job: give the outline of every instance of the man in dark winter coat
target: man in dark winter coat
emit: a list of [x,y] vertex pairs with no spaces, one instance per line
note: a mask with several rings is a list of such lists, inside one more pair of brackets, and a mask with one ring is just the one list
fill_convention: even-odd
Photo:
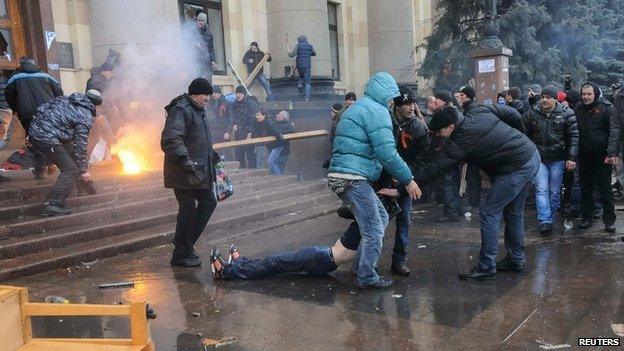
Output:
[[[236,100],[232,108],[232,117],[233,123],[232,130],[236,140],[240,140],[251,139],[253,132],[253,128],[255,120],[255,116],[258,109],[258,103],[252,98],[247,96],[246,89],[241,85],[236,88]],[[256,158],[253,145],[251,146],[236,147],[236,158],[240,163],[240,168],[256,168]]]
[[174,241],[175,246],[170,263],[174,266],[195,267],[202,264],[194,250],[194,245],[201,235],[213,212],[216,207],[217,200],[213,191],[213,184],[216,179],[214,164],[220,157],[214,152],[208,123],[204,108],[209,101],[212,90],[210,83],[204,78],[197,78],[191,82],[188,88],[188,94],[181,95],[172,100],[165,108],[167,116],[161,139],[161,147],[165,154],[164,165],[164,184],[166,188],[173,188],[179,206]]
[[[32,58],[26,57],[20,58],[20,65],[13,76],[8,80],[5,92],[7,102],[20,121],[27,135],[28,135],[33,116],[37,108],[42,104],[50,101],[54,98],[63,95],[61,85],[51,76],[40,69]],[[43,179],[45,170],[47,163],[44,156],[35,150],[32,151],[35,157],[35,169],[34,171],[36,179]]]
[[579,132],[579,173],[581,193],[581,210],[583,219],[579,226],[580,230],[592,227],[594,210],[593,194],[594,184],[598,187],[603,207],[603,221],[606,232],[614,232],[616,216],[614,210],[613,195],[611,184],[612,165],[615,161],[608,152],[617,150],[617,145],[612,144],[617,140],[610,137],[610,125],[616,118],[616,111],[612,104],[601,98],[601,91],[595,83],[585,83],[581,89],[581,101],[577,105],[575,109]]
[[[250,48],[245,54],[242,61],[246,65],[249,75],[255,69],[265,55],[263,51],[259,50],[258,43],[254,41],[250,44]],[[267,101],[273,100],[272,93],[270,83],[263,71],[261,67],[254,79],[250,84],[250,88],[255,82],[259,81],[266,93],[267,97]],[[272,60],[270,55],[266,62],[271,62]]]
[[515,109],[522,115],[524,115],[525,111],[524,105],[522,101],[520,99],[521,92],[519,88],[517,87],[511,87],[511,88],[507,90],[506,101],[507,105]]
[[[417,100],[412,91],[409,87],[401,85],[399,89],[400,96],[394,98],[394,112],[392,116],[393,130],[398,153],[405,162],[413,169],[421,167],[429,152],[429,131],[424,121],[420,120],[415,114]],[[402,193],[397,202],[401,210],[396,217],[396,230],[391,269],[395,273],[401,275],[410,275],[410,270],[407,264],[407,249],[409,242],[409,229],[412,206],[412,198],[406,193]],[[381,178],[389,175],[383,171]],[[385,181],[380,179],[381,184]]]
[[232,126],[231,105],[225,98],[219,85],[213,85],[213,94],[211,95],[211,99],[207,106],[207,111],[210,122],[210,128],[215,142],[230,141],[230,133],[232,131],[228,129]]
[[305,96],[305,100],[309,101],[311,93],[311,57],[316,56],[316,52],[314,48],[307,40],[306,35],[302,35],[297,38],[298,42],[292,50],[287,53],[291,57],[296,57],[296,66],[299,73],[299,82],[298,84],[300,91],[303,85]]
[[208,25],[208,18],[206,14],[200,11],[196,18],[197,34],[198,36],[194,44],[198,61],[201,70],[200,74],[212,84],[213,69],[215,65],[216,59],[214,48],[214,42],[213,35]]
[[[491,179],[491,187],[480,209],[481,237],[481,250],[477,267],[467,274],[460,274],[460,279],[481,280],[495,279],[497,270],[525,271],[524,240],[524,220],[523,215],[527,186],[539,169],[540,157],[535,145],[521,132],[511,127],[521,117],[517,111],[509,109],[510,113],[500,110],[495,114],[496,108],[478,107],[478,115],[464,116],[455,109],[446,108],[436,113],[431,122],[430,130],[440,137],[449,138],[435,158],[418,168],[412,170],[415,181],[419,184],[424,184],[432,181],[461,162],[472,164],[486,172]],[[507,250],[507,257],[496,264],[500,223],[503,216],[506,222],[505,233],[505,242]],[[390,191],[382,190],[382,195],[392,195]]]
[[537,212],[540,232],[544,235],[550,234],[552,230],[554,217],[560,206],[560,194],[564,170],[573,171],[576,167],[576,163],[578,152],[578,131],[577,122],[574,111],[557,102],[558,89],[553,85],[547,85],[542,91],[541,102],[528,112],[525,120],[526,134],[537,147],[541,158],[540,168],[535,179]]
[[102,104],[101,94],[96,90],[89,90],[86,94],[74,93],[68,97],[60,96],[47,103],[42,104],[37,110],[31,122],[28,136],[33,148],[42,153],[60,169],[60,174],[53,188],[44,203],[41,215],[48,216],[66,215],[72,212],[64,207],[65,200],[73,188],[77,178],[86,183],[91,182],[91,176],[88,170],[88,163],[87,146],[89,134],[96,114],[96,106]]

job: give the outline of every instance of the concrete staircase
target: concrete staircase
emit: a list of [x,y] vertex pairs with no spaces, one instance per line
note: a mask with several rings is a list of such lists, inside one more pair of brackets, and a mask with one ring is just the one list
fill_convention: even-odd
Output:
[[[66,204],[74,211],[68,216],[45,218],[38,216],[41,204],[57,176],[41,181],[34,180],[31,174],[11,175],[13,181],[0,185],[0,281],[59,268],[67,267],[153,246],[169,244],[172,238],[177,212],[177,203],[171,189],[164,189],[162,183],[162,171],[150,172],[135,176],[119,176],[114,170],[96,169],[92,171],[98,191],[96,195],[81,196],[71,195]],[[324,181],[298,181],[297,176],[272,176],[265,170],[238,169],[238,163],[229,163],[227,167],[234,184],[235,195],[219,204],[198,244],[207,245],[214,239],[244,233],[266,230],[328,214],[339,206],[338,198],[327,190]]]

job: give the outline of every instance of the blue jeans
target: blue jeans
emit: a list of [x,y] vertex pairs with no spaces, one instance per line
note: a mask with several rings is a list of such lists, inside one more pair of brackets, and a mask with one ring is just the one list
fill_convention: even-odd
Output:
[[563,175],[565,170],[565,161],[553,161],[555,162],[541,163],[540,164],[539,170],[535,178],[536,198],[536,204],[538,219],[539,223],[547,223],[552,224],[554,215],[558,211],[560,204],[560,196],[563,179]]
[[481,231],[481,247],[478,266],[478,271],[485,272],[496,272],[496,262],[498,251],[498,238],[501,220],[505,218],[505,244],[508,257],[514,262],[522,265],[525,261],[524,248],[524,207],[528,185],[537,173],[540,166],[540,157],[537,150],[532,158],[519,169],[509,174],[496,175],[491,177],[491,187],[484,202],[481,207],[480,217]]
[[358,253],[357,272],[357,283],[363,285],[375,283],[380,279],[375,269],[378,262],[382,247],[382,240],[389,220],[388,215],[383,205],[371,185],[366,181],[354,181],[348,189],[338,195],[354,216],[359,228],[362,237]]
[[301,89],[302,86],[304,89],[305,96],[306,100],[309,100],[311,93],[311,68],[303,68],[297,67],[297,69],[299,73],[299,78],[298,85]]
[[225,266],[223,272],[224,279],[250,279],[261,278],[272,275],[282,273],[295,273],[304,272],[316,276],[321,276],[338,269],[332,256],[330,247],[315,246],[302,248],[297,251],[273,254],[261,259],[251,259],[242,257]]
[[254,151],[256,155],[256,167],[259,168],[267,168],[267,164],[266,157],[268,150],[267,152],[267,147],[264,145],[259,145],[255,147]]
[[279,162],[279,158],[284,148],[283,146],[279,146],[272,149],[269,155],[268,160],[269,168],[271,173],[277,175],[282,175],[283,173],[280,167]]
[[263,74],[258,74],[254,79],[250,85],[250,87],[257,81],[259,81],[265,91],[267,95],[267,101],[273,100],[271,87],[268,79],[265,74],[261,73]]
[[462,214],[461,203],[461,199],[459,195],[459,191],[460,173],[458,167],[453,167],[452,169],[443,174],[443,184],[442,184],[444,196],[444,215],[451,217],[458,217]]
[[393,264],[396,263],[406,262],[407,258],[407,254],[406,250],[409,243],[409,229],[412,206],[412,200],[409,195],[405,194],[399,197],[397,201],[401,210],[396,217],[396,231],[392,259]]

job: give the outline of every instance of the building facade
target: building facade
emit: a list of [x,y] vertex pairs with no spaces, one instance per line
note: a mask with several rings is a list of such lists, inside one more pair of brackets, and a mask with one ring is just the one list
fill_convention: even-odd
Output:
[[[287,56],[287,39],[290,48],[294,45],[298,36],[304,34],[315,47],[317,54],[313,59],[312,75],[314,80],[323,81],[331,80],[335,92],[355,91],[360,94],[369,75],[374,72],[384,70],[389,72],[400,82],[427,86],[415,73],[423,54],[415,52],[415,48],[430,33],[432,26],[433,0],[217,0],[30,0],[49,23],[45,31],[54,38],[45,56],[37,57],[39,63],[60,78],[65,92],[82,91],[93,67],[97,67],[103,62],[110,48],[122,53],[130,47],[166,47],[167,43],[159,42],[158,32],[180,28],[199,9],[207,13],[209,25],[213,33],[216,58],[214,83],[221,85],[225,91],[231,91],[237,83],[233,75],[227,68],[226,60],[230,61],[244,79],[247,74],[242,58],[250,43],[256,40],[261,49],[272,54],[273,61],[265,67],[265,74],[277,83],[285,77],[286,67],[294,65],[294,59]],[[18,3],[18,0],[0,0],[0,3]],[[257,85],[254,90],[259,96],[263,94]]]

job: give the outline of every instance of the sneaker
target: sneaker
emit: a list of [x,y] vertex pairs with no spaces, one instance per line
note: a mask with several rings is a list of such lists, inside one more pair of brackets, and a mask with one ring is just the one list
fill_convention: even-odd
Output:
[[392,280],[386,279],[379,277],[379,278],[376,282],[367,284],[357,284],[358,289],[384,289],[392,287],[394,283]]
[[234,244],[231,244],[229,248],[228,264],[229,264],[233,261],[238,259],[240,256],[240,254],[237,248]]
[[64,207],[53,205],[48,204],[43,206],[43,208],[40,214],[41,216],[48,217],[58,216],[69,215],[72,211]]
[[222,279],[223,277],[223,269],[225,265],[221,254],[219,250],[216,246],[214,246],[210,254],[211,269],[213,277],[213,279]]

